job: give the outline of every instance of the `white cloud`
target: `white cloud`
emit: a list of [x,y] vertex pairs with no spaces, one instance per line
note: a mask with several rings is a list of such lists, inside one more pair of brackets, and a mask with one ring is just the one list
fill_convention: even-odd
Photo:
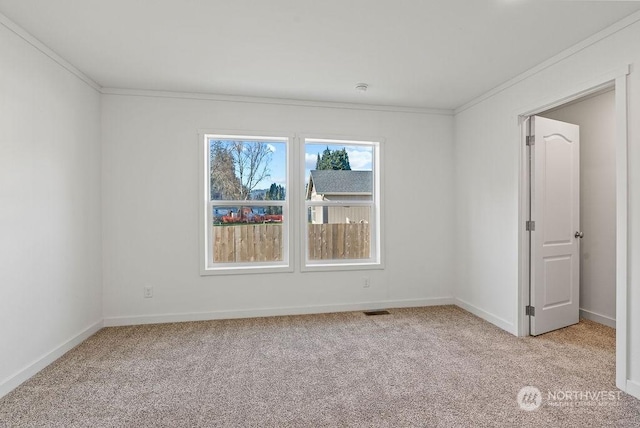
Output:
[[315,169],[317,161],[317,154],[315,154],[305,153],[305,168],[311,170],[311,169]]
[[349,162],[352,170],[372,170],[372,150],[369,148],[363,149],[351,147],[347,147],[347,153],[349,157]]
[[272,152],[276,152],[276,147],[272,144],[268,143],[267,146],[268,149]]

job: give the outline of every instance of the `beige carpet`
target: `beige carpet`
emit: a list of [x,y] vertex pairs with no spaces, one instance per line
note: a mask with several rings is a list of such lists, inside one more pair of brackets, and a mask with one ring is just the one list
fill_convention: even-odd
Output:
[[[183,323],[103,329],[0,401],[0,427],[198,427],[202,426],[257,427],[379,426],[386,427],[517,427],[640,427],[640,401],[623,394],[618,400],[549,401],[548,391],[614,391],[614,330],[589,321],[536,338],[517,338],[454,306],[391,310],[390,315],[368,317],[359,312],[318,315]],[[536,386],[544,397],[541,406],[532,412],[520,409],[516,398],[522,386]]]

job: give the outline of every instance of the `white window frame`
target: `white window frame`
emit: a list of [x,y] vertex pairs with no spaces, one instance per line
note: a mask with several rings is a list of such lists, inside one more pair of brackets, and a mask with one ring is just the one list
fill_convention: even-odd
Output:
[[[379,138],[333,137],[314,135],[303,135],[299,137],[300,153],[300,183],[306,183],[307,179],[305,172],[305,156],[307,143],[322,145],[364,146],[373,148],[372,170],[374,175],[373,190],[373,201],[348,201],[349,206],[371,206],[373,217],[370,222],[371,238],[370,259],[338,259],[315,261],[309,261],[307,222],[308,224],[308,208],[314,206],[344,206],[346,201],[307,201],[304,195],[300,195],[300,207],[301,215],[299,219],[300,252],[301,272],[352,270],[369,270],[384,269],[384,263],[383,244],[384,240],[383,225],[383,205],[382,156],[384,140]],[[305,189],[303,184],[300,191]]]
[[[200,256],[200,275],[254,274],[284,272],[292,272],[294,267],[290,257],[293,252],[290,202],[291,196],[295,190],[291,188],[291,169],[292,149],[294,138],[284,133],[244,132],[201,130],[199,136],[200,170],[199,174],[200,190]],[[286,193],[284,201],[230,200],[210,200],[210,151],[209,142],[212,138],[224,140],[242,140],[286,143]],[[281,206],[283,211],[282,232],[283,260],[275,262],[252,262],[214,263],[212,259],[213,240],[212,235],[212,212],[214,206],[218,207],[259,206]]]

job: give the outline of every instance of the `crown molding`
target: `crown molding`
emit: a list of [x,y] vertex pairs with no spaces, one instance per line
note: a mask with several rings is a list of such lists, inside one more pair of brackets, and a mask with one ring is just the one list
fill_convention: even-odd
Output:
[[453,110],[456,115],[500,93],[525,80],[562,61],[603,40],[634,24],[640,20],[640,11],[632,14],[597,33],[565,50],[545,61],[481,95],[462,105]]
[[184,99],[217,101],[241,103],[283,105],[292,106],[356,110],[377,111],[450,116],[454,114],[454,110],[395,106],[351,103],[345,103],[321,101],[314,101],[280,98],[257,97],[215,94],[148,90],[113,88],[103,87],[100,92],[107,95],[126,96]]
[[92,88],[99,92],[102,90],[101,86],[92,79],[56,53],[41,42],[21,27],[8,18],[4,14],[0,13],[0,24],[21,38],[36,49],[85,83]]

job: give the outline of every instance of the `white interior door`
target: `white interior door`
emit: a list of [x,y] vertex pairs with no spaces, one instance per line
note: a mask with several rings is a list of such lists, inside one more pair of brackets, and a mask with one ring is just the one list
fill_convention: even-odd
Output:
[[579,126],[536,116],[532,118],[531,130],[533,134],[531,150],[531,219],[534,223],[531,233],[531,304],[534,315],[530,316],[530,330],[532,335],[537,335],[574,324],[579,322],[580,222],[580,191]]

